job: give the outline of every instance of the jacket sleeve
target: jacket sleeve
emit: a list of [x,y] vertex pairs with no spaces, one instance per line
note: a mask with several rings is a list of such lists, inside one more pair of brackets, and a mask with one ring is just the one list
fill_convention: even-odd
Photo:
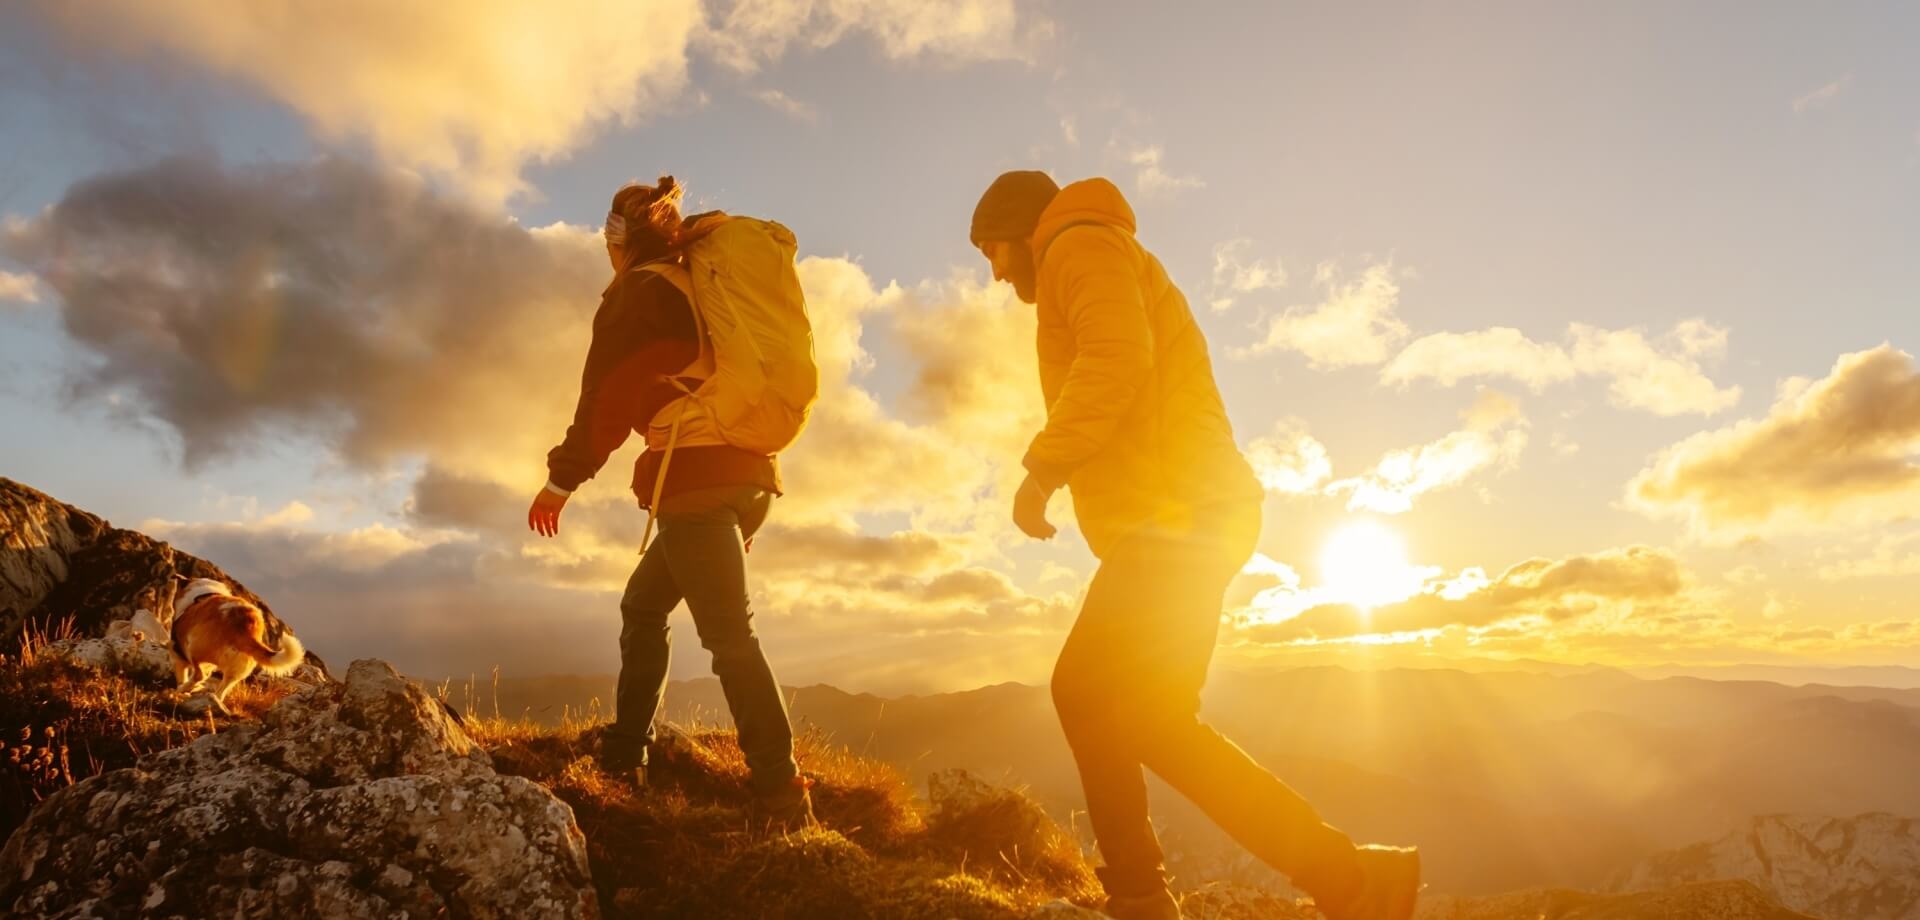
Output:
[[610,285],[594,318],[592,336],[574,416],[563,441],[547,455],[550,485],[568,493],[598,473],[613,451],[622,446],[636,426],[644,426],[654,413],[680,393],[664,382],[664,376],[682,371],[698,354],[698,333],[687,298],[669,280],[655,273],[629,271]]
[[631,347],[631,342],[625,341],[621,289],[626,282],[624,277],[606,292],[594,318],[592,337],[582,377],[575,413],[562,442],[548,453],[549,483],[569,493],[597,474],[612,452],[626,441],[628,426],[610,424],[614,414],[608,381]]
[[1051,490],[1065,484],[1071,474],[1111,442],[1154,363],[1153,337],[1142,291],[1125,241],[1111,231],[1069,230],[1053,241],[1042,271],[1059,273],[1052,281],[1062,295],[1063,313],[1074,343],[1074,355],[1060,391],[1049,409],[1046,427],[1033,439],[1022,463],[1041,485]]

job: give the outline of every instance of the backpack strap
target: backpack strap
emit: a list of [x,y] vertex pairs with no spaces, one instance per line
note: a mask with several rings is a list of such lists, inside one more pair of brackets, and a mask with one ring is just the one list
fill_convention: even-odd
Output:
[[[693,390],[682,376],[670,376],[665,380],[683,393],[680,407],[671,426],[669,437],[652,490],[648,510],[648,521],[643,535],[641,554],[645,552],[650,543],[655,528],[667,473],[676,448],[679,431],[693,400]],[[697,347],[704,355],[710,348],[705,321],[694,299],[690,272],[683,266],[671,260],[658,260],[636,267],[634,271],[659,275],[675,286],[685,296],[696,327]]]
[[686,267],[670,260],[656,260],[633,268],[634,272],[659,275],[673,285],[686,299],[694,320],[699,341],[704,343],[708,333],[704,319],[695,301],[690,272]]
[[643,556],[649,545],[655,528],[668,470],[676,448],[679,430],[693,399],[692,394],[678,378],[669,378],[672,383],[686,394],[682,399],[682,405],[671,426],[669,438],[654,483],[648,508],[648,517],[640,551]]

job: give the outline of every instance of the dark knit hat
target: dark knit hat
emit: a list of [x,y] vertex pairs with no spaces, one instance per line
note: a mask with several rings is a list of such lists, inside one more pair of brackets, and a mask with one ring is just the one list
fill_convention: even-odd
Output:
[[1032,235],[1042,214],[1060,189],[1047,173],[1032,170],[1009,171],[999,176],[983,194],[973,214],[970,237],[975,246],[987,241],[1024,240]]

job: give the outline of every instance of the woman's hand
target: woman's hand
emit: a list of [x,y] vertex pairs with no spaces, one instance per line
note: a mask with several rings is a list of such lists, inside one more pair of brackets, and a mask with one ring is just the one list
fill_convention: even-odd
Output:
[[560,514],[569,496],[557,494],[543,486],[536,495],[530,508],[528,516],[528,523],[531,530],[545,537],[552,537],[557,534]]

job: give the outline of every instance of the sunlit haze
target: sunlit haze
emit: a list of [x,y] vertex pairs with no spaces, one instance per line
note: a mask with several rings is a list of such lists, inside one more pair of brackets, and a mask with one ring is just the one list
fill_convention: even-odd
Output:
[[[0,18],[0,474],[206,557],[259,591],[330,660],[380,656],[417,675],[609,675],[617,669],[618,604],[646,526],[630,487],[637,438],[573,495],[553,540],[528,533],[525,509],[570,418],[608,265],[601,228],[616,188],[670,173],[686,184],[687,205],[775,219],[793,230],[822,379],[814,422],[781,463],[784,488],[750,554],[755,624],[782,681],[898,695],[1046,680],[1096,564],[1063,492],[1049,509],[1058,537],[1028,540],[1008,518],[1025,450],[1045,419],[1035,361],[1035,316],[967,239],[972,207],[993,177],[1012,168],[1113,180],[1200,325],[1237,442],[1266,490],[1257,554],[1227,591],[1216,671],[1291,665],[1639,668],[1662,674],[1766,665],[1814,678],[1848,666],[1920,666],[1920,258],[1920,70],[1914,10],[1893,5],[1687,3],[1375,4],[952,2],[771,3],[341,4],[338,14],[286,17],[267,4],[7,3]],[[708,670],[687,632],[674,677]]]

